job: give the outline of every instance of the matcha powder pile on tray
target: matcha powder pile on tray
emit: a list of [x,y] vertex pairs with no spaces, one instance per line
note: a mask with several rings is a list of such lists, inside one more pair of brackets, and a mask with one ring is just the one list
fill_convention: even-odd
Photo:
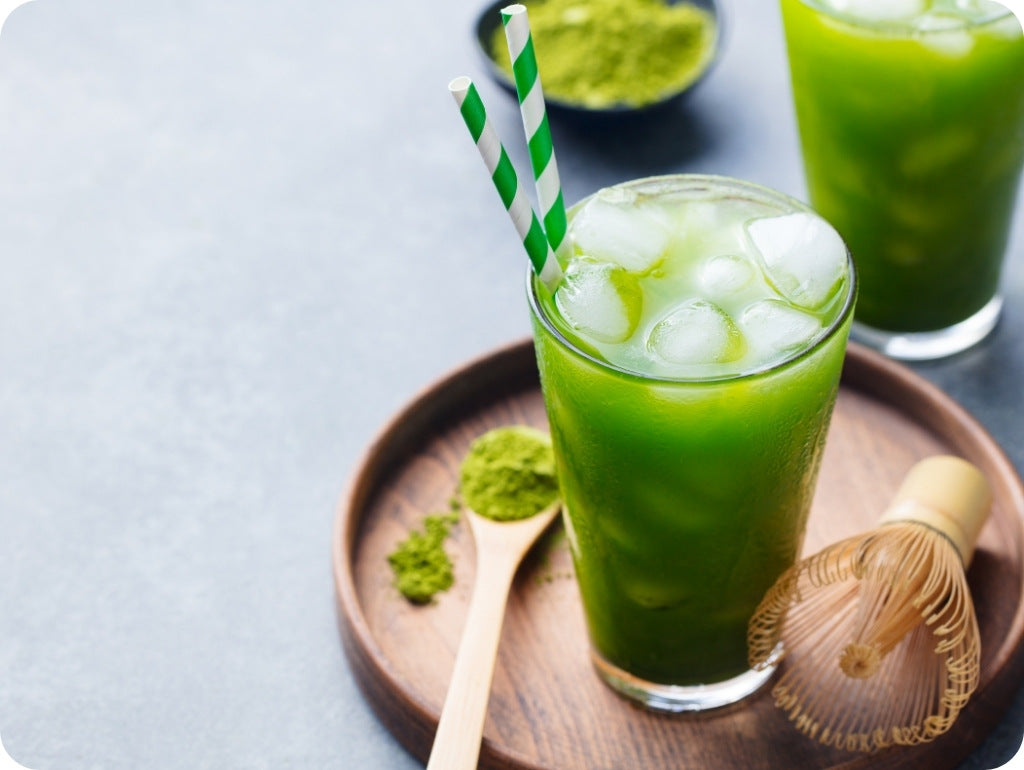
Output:
[[[710,13],[687,2],[669,4],[662,0],[539,0],[527,4],[538,67],[545,94],[561,101],[599,109],[619,104],[640,107],[682,90],[702,73],[714,51],[715,22]],[[512,70],[503,28],[499,26],[494,35],[491,50],[497,64],[511,76]]]
[[402,595],[415,604],[428,604],[435,594],[450,588],[454,583],[453,564],[444,549],[444,543],[448,536],[451,525],[459,520],[459,506],[457,500],[452,499],[449,512],[428,515],[424,521],[424,531],[412,531],[407,539],[403,540],[388,557],[394,575],[396,587]]

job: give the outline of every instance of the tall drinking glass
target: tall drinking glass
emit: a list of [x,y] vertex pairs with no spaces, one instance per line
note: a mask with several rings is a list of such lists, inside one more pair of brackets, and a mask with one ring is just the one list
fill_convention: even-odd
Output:
[[853,336],[893,356],[906,359],[936,358],[958,352],[983,339],[996,325],[1002,303],[998,288],[1024,156],[1024,36],[1015,17],[1003,6],[987,0],[781,0],[795,103],[811,204],[843,235],[856,261],[861,285]]
[[703,710],[734,702],[756,690],[772,672],[748,670],[746,624],[765,592],[798,555],[840,374],[855,297],[854,271],[847,249],[835,231],[802,203],[764,188],[727,178],[684,175],[641,180],[601,191],[570,210],[571,255],[564,280],[553,295],[531,275],[528,286],[539,368],[565,507],[565,521],[597,671],[614,689],[652,708],[671,711]]

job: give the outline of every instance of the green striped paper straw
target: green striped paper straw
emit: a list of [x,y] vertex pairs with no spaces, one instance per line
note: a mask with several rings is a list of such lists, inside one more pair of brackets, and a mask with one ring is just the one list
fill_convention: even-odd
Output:
[[539,220],[522,188],[510,159],[486,113],[484,105],[470,77],[461,76],[451,81],[449,88],[505,207],[509,214],[526,250],[535,271],[545,285],[553,292],[562,279],[562,271]]
[[526,7],[520,3],[501,8],[501,15],[505,30],[523,122],[545,230],[553,250],[558,254],[566,242],[567,218],[544,99]]

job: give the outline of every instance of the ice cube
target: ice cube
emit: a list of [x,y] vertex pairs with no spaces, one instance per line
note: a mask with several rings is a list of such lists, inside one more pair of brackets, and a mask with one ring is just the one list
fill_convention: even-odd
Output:
[[663,220],[640,206],[598,196],[593,199],[573,218],[571,232],[577,249],[585,255],[603,261],[614,262],[629,271],[643,273],[655,266],[663,257],[670,238],[670,231]]
[[966,25],[967,21],[964,17],[958,14],[947,10],[933,9],[921,15],[915,19],[914,24],[917,29],[924,32],[950,30],[962,28]]
[[827,0],[827,4],[836,11],[862,20],[880,22],[905,20],[924,12],[927,6],[927,0]]
[[926,47],[942,55],[955,58],[967,55],[975,45],[975,38],[967,27],[967,21],[960,16],[949,12],[931,11],[918,18],[915,22],[919,42]]
[[987,9],[983,6],[988,4],[981,0],[953,0],[953,6],[957,12],[972,20],[981,18],[985,16]]
[[676,230],[684,252],[711,254],[736,251],[739,246],[734,236],[733,223],[729,218],[729,207],[723,205],[718,201],[695,199],[686,202],[680,213],[679,223]]
[[711,258],[705,261],[700,270],[700,278],[702,286],[709,295],[716,297],[733,293],[749,285],[758,271],[754,264],[746,257],[734,254],[723,254]]
[[845,244],[832,226],[818,216],[803,211],[781,216],[752,220],[746,224],[747,235],[763,258],[766,276],[774,288],[793,303],[806,309],[817,309],[824,305],[836,292],[846,271],[847,255]]
[[632,206],[636,205],[639,199],[637,191],[634,187],[627,185],[608,187],[600,190],[595,194],[594,199],[613,205],[622,206]]
[[585,259],[576,259],[568,267],[562,283],[555,294],[556,305],[560,313],[574,329],[599,341],[614,343],[623,341],[631,335],[637,326],[642,308],[642,294],[636,279],[619,266]]
[[670,247],[672,253],[712,255],[743,253],[747,248],[742,222],[776,213],[777,209],[757,202],[734,198],[723,199],[719,196],[712,198],[695,198],[685,201],[676,214],[676,223],[673,229],[676,239]]
[[647,350],[670,364],[697,364],[724,363],[737,360],[745,354],[746,346],[743,336],[731,318],[719,306],[705,300],[695,299],[679,305],[654,326],[647,340]]
[[740,325],[746,338],[764,357],[791,352],[806,345],[821,329],[821,323],[818,318],[779,300],[773,299],[764,299],[753,303],[744,310],[740,318]]

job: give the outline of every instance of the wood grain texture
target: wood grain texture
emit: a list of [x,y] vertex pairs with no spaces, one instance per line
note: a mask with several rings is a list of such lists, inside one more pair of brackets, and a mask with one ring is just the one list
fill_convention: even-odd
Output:
[[[956,403],[908,369],[851,344],[805,542],[805,552],[872,527],[909,468],[920,458],[937,453],[957,454],[980,466],[993,488],[994,504],[968,575],[977,611],[983,644],[981,685],[950,732],[925,746],[892,749],[867,757],[827,748],[802,737],[773,705],[766,689],[734,707],[697,716],[653,714],[632,706],[601,683],[591,669],[581,607],[564,538],[556,528],[524,560],[509,598],[479,766],[536,770],[597,770],[603,768],[872,768],[952,768],[982,741],[1001,716],[1024,675],[1024,536],[1024,491],[1017,473],[988,433]],[[531,343],[525,341],[475,361],[425,390],[387,425],[366,452],[339,506],[332,546],[342,639],[358,683],[380,719],[410,752],[425,761],[429,753],[466,614],[474,575],[475,547],[464,523],[456,526],[447,547],[455,562],[456,585],[432,605],[414,608],[394,590],[386,556],[429,511],[445,510],[456,486],[458,466],[473,437],[493,427],[518,423],[547,427]]]

